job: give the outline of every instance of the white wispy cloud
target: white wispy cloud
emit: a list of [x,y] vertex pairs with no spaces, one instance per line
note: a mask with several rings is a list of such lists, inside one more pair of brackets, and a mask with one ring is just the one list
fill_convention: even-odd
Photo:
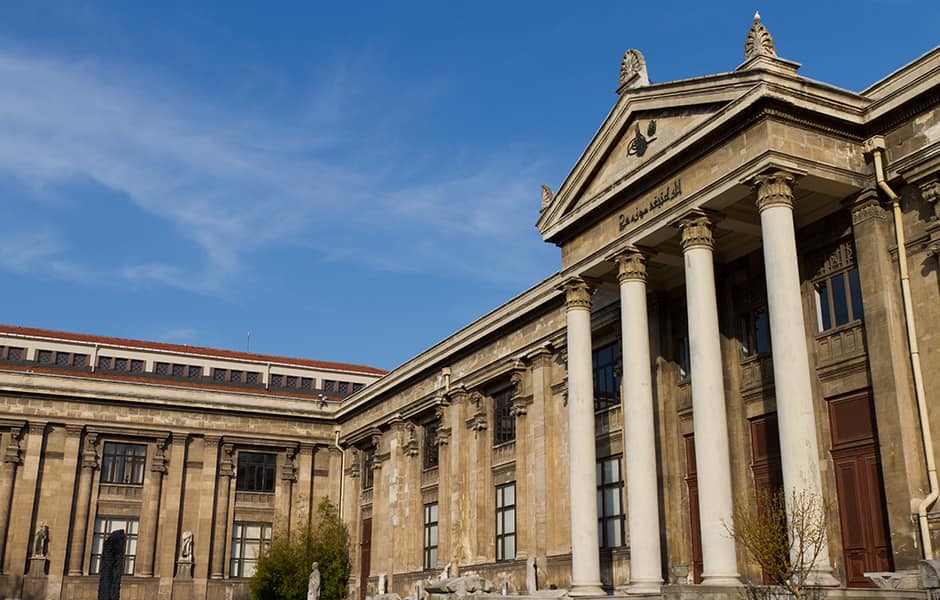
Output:
[[[0,170],[35,189],[77,178],[89,178],[171,226],[202,249],[202,259],[177,265],[155,256],[128,264],[96,265],[94,269],[62,260],[66,246],[55,231],[44,231],[45,243],[1,249],[0,268],[20,271],[41,265],[50,276],[93,281],[95,272],[105,271],[133,285],[167,285],[200,292],[220,291],[241,266],[244,255],[277,244],[301,244],[317,250],[324,260],[351,260],[385,269],[434,270],[446,268],[484,279],[526,278],[543,269],[539,252],[528,249],[537,205],[537,162],[530,151],[508,150],[479,159],[468,155],[446,161],[414,148],[394,147],[401,140],[369,138],[367,132],[395,131],[395,125],[381,122],[382,115],[370,111],[368,131],[354,108],[365,90],[341,69],[310,93],[310,103],[296,115],[245,114],[213,103],[183,86],[126,66],[46,56],[0,46]],[[404,105],[383,112],[390,119],[398,119],[421,100],[406,96]],[[504,270],[479,267],[495,260],[502,262]],[[382,256],[377,256],[375,235],[382,235]]]

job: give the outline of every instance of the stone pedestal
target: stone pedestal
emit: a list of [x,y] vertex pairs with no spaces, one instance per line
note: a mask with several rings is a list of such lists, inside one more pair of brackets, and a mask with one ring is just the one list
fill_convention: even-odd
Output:
[[29,559],[29,562],[27,576],[34,576],[45,577],[47,574],[48,559],[43,556],[34,556]]
[[180,580],[192,580],[193,564],[192,560],[179,560],[177,563],[177,570],[175,579]]

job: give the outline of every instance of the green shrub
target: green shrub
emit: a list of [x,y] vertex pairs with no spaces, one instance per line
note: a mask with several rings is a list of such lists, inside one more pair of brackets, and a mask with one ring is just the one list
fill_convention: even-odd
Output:
[[340,600],[346,596],[346,585],[351,572],[348,551],[348,530],[340,518],[337,509],[327,498],[323,498],[318,507],[314,526],[299,527],[290,537],[277,536],[259,558],[256,571],[250,582],[252,600],[306,600],[308,581],[313,562],[318,562],[321,578],[320,600]]

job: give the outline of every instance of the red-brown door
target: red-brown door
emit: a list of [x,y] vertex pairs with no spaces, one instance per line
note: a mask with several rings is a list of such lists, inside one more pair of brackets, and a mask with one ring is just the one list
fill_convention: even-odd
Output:
[[694,583],[702,583],[703,561],[699,505],[694,435],[685,436],[685,445],[687,464],[687,472],[686,481],[688,488],[688,492],[690,519],[690,531],[692,547],[692,571]]
[[368,589],[368,582],[371,566],[372,518],[362,519],[360,546],[360,566],[359,589],[359,600],[365,600]]
[[[757,511],[764,511],[765,507],[760,504],[769,494],[779,492],[783,486],[777,418],[775,412],[750,420],[751,451],[752,460],[751,469],[758,501]],[[774,583],[764,570],[762,576],[763,584],[770,584]]]
[[847,584],[851,587],[875,587],[863,573],[894,570],[887,525],[883,480],[879,458],[877,436],[870,394],[866,392],[831,400],[828,404],[832,439],[832,455],[836,480]]

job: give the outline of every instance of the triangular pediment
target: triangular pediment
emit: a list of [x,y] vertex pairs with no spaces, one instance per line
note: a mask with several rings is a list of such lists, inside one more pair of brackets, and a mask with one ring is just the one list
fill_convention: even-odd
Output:
[[686,81],[653,85],[632,91],[620,97],[589,145],[556,194],[549,199],[543,198],[544,207],[537,225],[547,240],[551,231],[569,215],[642,172],[666,160],[709,126],[710,122],[727,115],[730,107],[749,94],[760,82],[751,77],[738,77],[733,74],[723,74]]

